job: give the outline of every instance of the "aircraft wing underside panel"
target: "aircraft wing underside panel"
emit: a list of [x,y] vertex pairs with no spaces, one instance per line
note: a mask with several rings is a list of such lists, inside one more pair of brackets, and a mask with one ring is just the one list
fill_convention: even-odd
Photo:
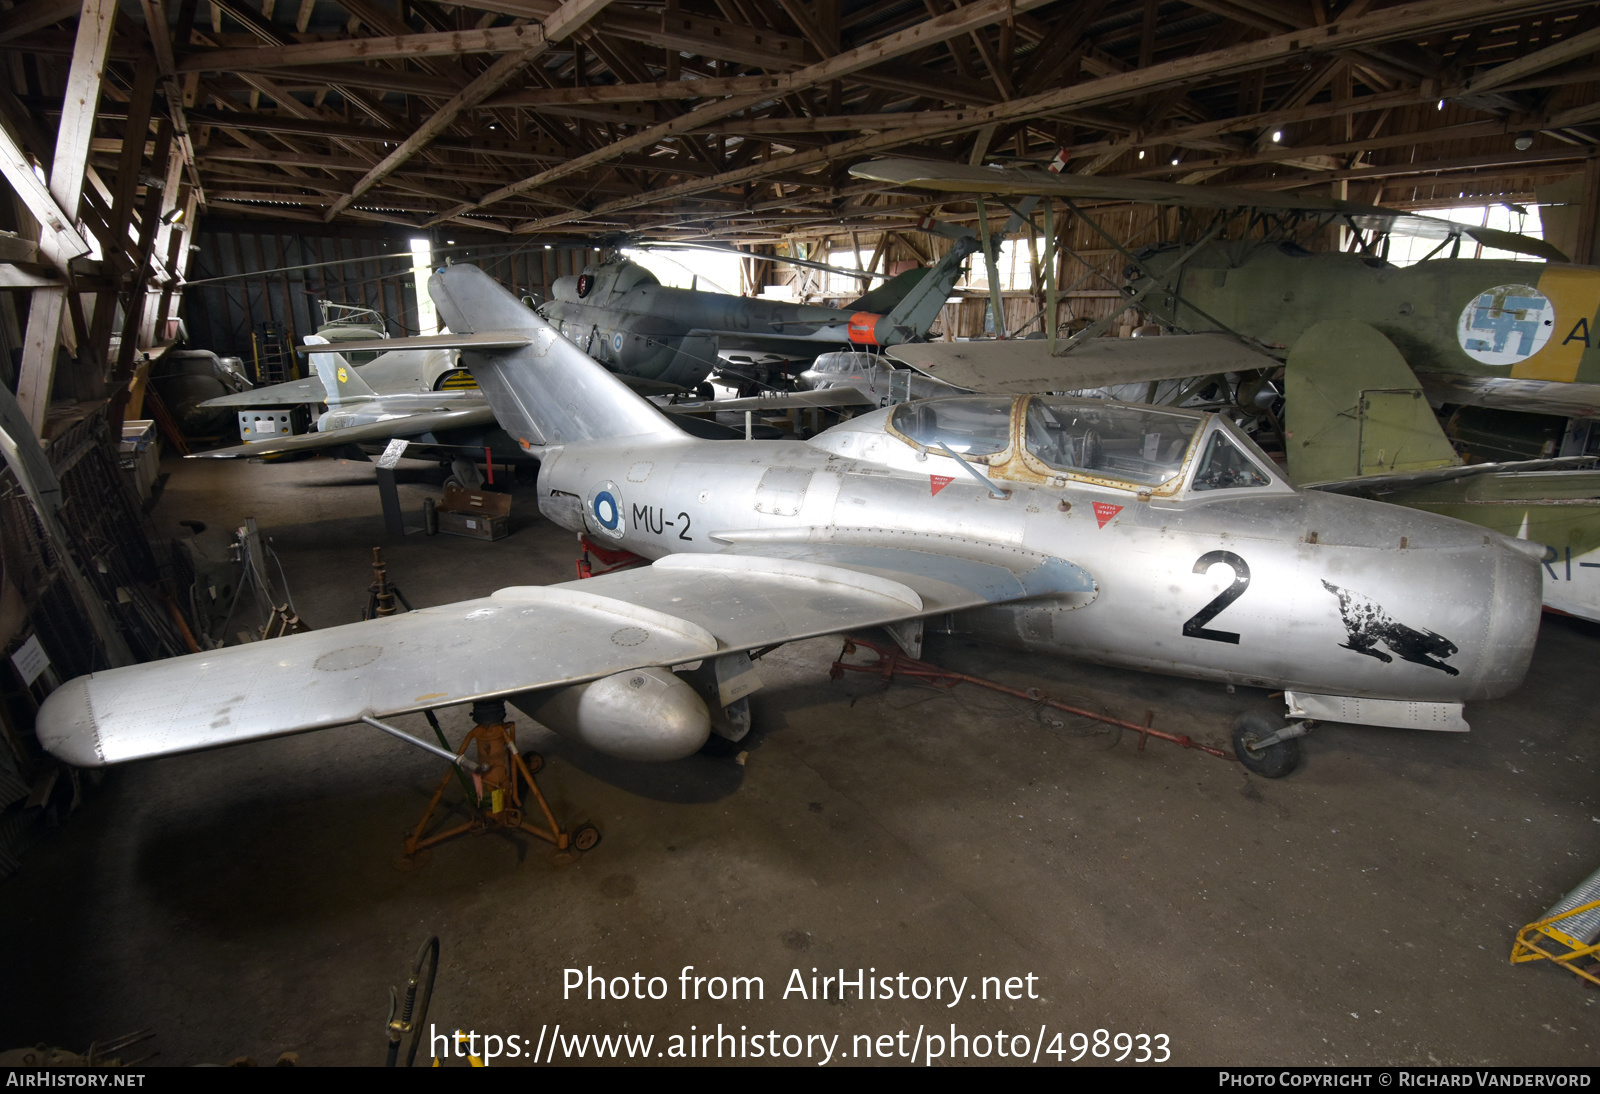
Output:
[[1051,355],[1047,341],[1034,339],[904,344],[888,350],[888,355],[935,379],[976,392],[1002,394],[1075,391],[1117,384],[1165,380],[1276,367],[1277,361],[1224,334],[1209,333],[1131,339],[1091,338],[1060,357]]
[[829,388],[790,392],[776,392],[759,396],[718,400],[682,402],[663,405],[659,408],[670,414],[687,414],[713,412],[755,410],[786,410],[796,408],[860,406],[877,407],[878,403],[856,388],[843,385]]
[[247,741],[583,682],[634,669],[682,664],[717,653],[893,622],[1048,590],[1092,588],[1092,580],[1074,565],[1021,552],[1012,564],[939,556],[927,550],[790,545],[755,554],[738,547],[721,554],[674,554],[652,566],[554,586],[508,588],[481,599],[78,677],[53,693],[37,715],[37,732],[43,745],[69,762],[92,766]]
[[494,412],[486,405],[456,410],[412,414],[344,428],[286,436],[280,439],[194,453],[190,458],[250,458],[296,451],[306,451],[352,444],[380,442],[392,438],[408,438],[449,429],[489,427],[495,424]]
[[336,352],[342,354],[365,352],[387,353],[403,350],[472,350],[480,352],[514,350],[533,344],[536,339],[553,340],[554,332],[549,330],[541,331],[518,330],[514,331],[491,331],[461,334],[453,333],[325,344],[302,345],[295,348],[298,353],[304,354]]
[[1027,167],[993,167],[888,157],[856,165],[849,170],[852,176],[923,190],[1021,196],[1057,196],[1072,199],[1123,201],[1221,209],[1250,208],[1342,215],[1360,228],[1386,232],[1397,229],[1428,238],[1442,239],[1461,232],[1486,246],[1535,255],[1553,262],[1570,262],[1566,255],[1542,239],[1309,193],[1166,182],[1153,180],[1053,172]]
[[1473,377],[1461,375],[1418,372],[1418,378],[1431,402],[1482,406],[1501,409],[1566,417],[1594,417],[1600,414],[1600,384],[1494,377]]

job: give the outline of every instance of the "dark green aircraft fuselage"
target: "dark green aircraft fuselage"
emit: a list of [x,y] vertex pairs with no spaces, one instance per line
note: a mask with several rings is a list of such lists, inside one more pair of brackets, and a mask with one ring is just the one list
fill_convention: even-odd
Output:
[[1600,384],[1600,268],[1549,263],[1474,259],[1438,259],[1396,268],[1378,258],[1337,252],[1312,254],[1292,245],[1230,240],[1204,249],[1168,280],[1176,249],[1148,256],[1146,265],[1163,278],[1162,286],[1145,298],[1145,307],[1166,323],[1194,332],[1224,327],[1274,348],[1288,349],[1312,325],[1326,319],[1357,319],[1372,325],[1390,339],[1417,372]]

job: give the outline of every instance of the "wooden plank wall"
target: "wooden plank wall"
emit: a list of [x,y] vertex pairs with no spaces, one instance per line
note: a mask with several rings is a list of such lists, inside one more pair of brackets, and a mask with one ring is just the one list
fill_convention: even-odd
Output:
[[[251,357],[251,333],[260,322],[280,322],[294,345],[324,323],[321,299],[373,308],[385,315],[391,338],[417,333],[417,307],[411,272],[409,232],[358,232],[341,225],[322,230],[302,223],[212,219],[201,223],[184,294],[184,316],[190,345],[226,356]],[[556,277],[580,272],[585,264],[599,259],[599,252],[587,247],[510,243],[493,237],[482,242],[436,240],[435,261],[477,262],[515,292],[546,297]]]

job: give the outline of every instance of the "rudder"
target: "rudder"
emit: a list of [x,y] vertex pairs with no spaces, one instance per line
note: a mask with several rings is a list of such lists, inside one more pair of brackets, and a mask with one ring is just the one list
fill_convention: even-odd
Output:
[[[311,365],[322,383],[326,394],[325,402],[332,408],[345,402],[374,397],[377,393],[364,382],[342,354],[334,352],[318,352],[310,354]],[[302,341],[307,345],[330,344],[327,339],[317,335],[306,335]]]
[[1289,475],[1297,485],[1349,480],[1360,477],[1455,466],[1462,462],[1439,425],[1414,373],[1393,343],[1375,327],[1357,320],[1324,320],[1309,328],[1292,346],[1285,368],[1286,442]]
[[[467,264],[441,267],[429,280],[429,293],[452,334],[468,338],[461,346],[463,364],[472,372],[501,425],[524,449],[580,441],[627,437],[687,439],[685,434],[654,406],[569,341],[480,268]],[[518,334],[515,347],[489,348],[471,344],[471,335]]]

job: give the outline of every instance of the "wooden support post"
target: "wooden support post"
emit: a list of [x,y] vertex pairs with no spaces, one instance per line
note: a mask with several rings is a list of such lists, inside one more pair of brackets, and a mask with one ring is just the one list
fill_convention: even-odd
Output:
[[[80,201],[100,93],[101,77],[111,42],[116,12],[116,0],[85,0],[79,22],[50,175],[50,192],[59,208],[75,222]],[[18,401],[28,423],[38,436],[43,434],[55,376],[57,346],[61,340],[66,288],[37,289],[33,293],[19,379]],[[56,233],[45,231],[39,243],[47,261],[64,266]]]
[[[142,208],[137,250],[140,261],[131,274],[127,289],[123,296],[124,322],[116,365],[111,378],[117,389],[112,398],[109,419],[114,435],[119,435],[136,353],[143,346],[148,346],[154,323],[150,279],[157,227],[160,223],[160,209],[164,200],[162,192],[151,186],[148,190]],[[171,155],[172,129],[171,122],[163,118],[159,124],[155,145],[155,162],[162,163]]]
[[1577,233],[1572,259],[1575,264],[1584,265],[1592,264],[1596,256],[1595,239],[1597,229],[1600,225],[1600,170],[1600,156],[1590,156],[1585,162],[1583,185],[1583,194],[1579,210]]
[[1049,353],[1054,354],[1056,346],[1057,328],[1059,323],[1058,310],[1059,299],[1057,273],[1058,253],[1053,201],[1047,200],[1044,206],[1043,221],[1046,249],[1042,263],[1046,278],[1046,307],[1045,330]]
[[976,202],[980,235],[989,285],[991,306],[994,314],[994,323],[996,338],[1002,340],[1007,338],[1006,319],[1002,292],[994,249],[991,244],[991,236],[985,204],[981,195],[976,198]]

